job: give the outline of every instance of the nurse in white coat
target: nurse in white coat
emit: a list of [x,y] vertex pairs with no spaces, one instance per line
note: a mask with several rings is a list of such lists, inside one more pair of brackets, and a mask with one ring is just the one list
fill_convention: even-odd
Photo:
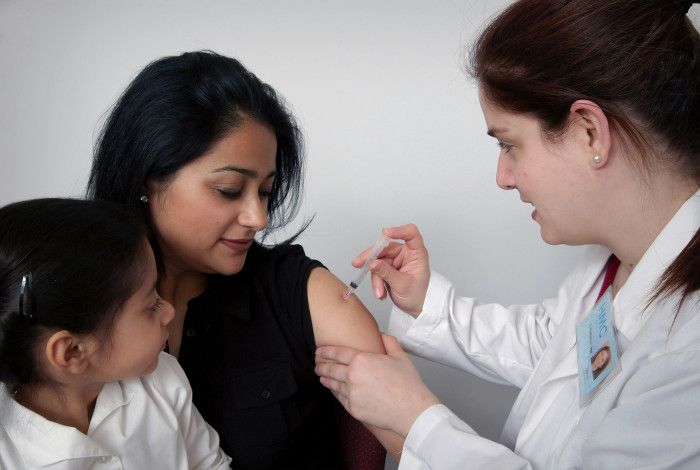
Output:
[[[366,423],[395,431],[405,438],[399,469],[438,469],[700,468],[700,174],[700,35],[685,15],[693,2],[665,0],[522,0],[513,4],[488,26],[474,47],[469,70],[477,81],[488,134],[497,139],[500,147],[496,181],[501,188],[518,190],[521,200],[534,206],[533,218],[540,226],[543,240],[550,244],[591,245],[581,265],[564,280],[557,297],[534,305],[501,306],[455,295],[450,282],[429,268],[427,251],[415,225],[385,229],[386,236],[406,242],[392,244],[371,264],[373,289],[394,302],[389,329],[409,352],[521,389],[499,443],[483,438],[438,401],[422,382],[415,368],[394,337],[384,336],[387,356],[327,345],[317,350],[317,372],[350,413]],[[367,256],[366,252],[353,262],[358,267]]]

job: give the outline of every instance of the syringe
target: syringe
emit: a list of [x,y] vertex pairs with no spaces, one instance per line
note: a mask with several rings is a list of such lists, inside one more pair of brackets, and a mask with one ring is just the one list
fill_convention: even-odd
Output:
[[347,300],[352,293],[358,288],[368,272],[370,263],[375,260],[383,249],[388,246],[391,240],[387,236],[382,235],[373,246],[370,254],[363,265],[360,271],[357,275],[354,280],[349,283],[348,287],[343,294],[343,299]]

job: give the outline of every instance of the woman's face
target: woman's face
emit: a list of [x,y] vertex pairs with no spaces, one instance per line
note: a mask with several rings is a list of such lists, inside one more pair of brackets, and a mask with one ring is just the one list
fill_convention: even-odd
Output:
[[246,118],[240,125],[222,138],[205,154],[181,168],[170,181],[163,183],[151,182],[148,186],[150,211],[167,272],[185,272],[235,274],[241,270],[256,233],[266,227],[268,222],[267,212],[269,195],[275,178],[277,141],[274,134],[268,127]]
[[531,116],[504,111],[492,103],[480,92],[480,102],[488,129],[488,134],[496,138],[500,147],[496,178],[498,186],[504,189],[517,189],[521,200],[534,206],[532,217],[540,226],[542,239],[549,244],[580,244],[591,243],[590,222],[595,215],[594,207],[588,201],[587,195],[590,191],[587,179],[590,172],[586,165],[593,155],[583,155],[578,135],[564,137],[561,142],[553,143],[545,140],[538,120]]

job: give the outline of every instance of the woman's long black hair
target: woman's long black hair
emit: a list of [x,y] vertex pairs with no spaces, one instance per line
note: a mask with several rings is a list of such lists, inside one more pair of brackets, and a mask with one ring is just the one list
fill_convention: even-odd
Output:
[[[167,182],[180,168],[203,155],[220,139],[240,125],[244,119],[252,119],[270,128],[277,138],[276,176],[268,204],[268,226],[265,233],[284,226],[297,214],[301,197],[303,169],[303,139],[295,119],[272,87],[261,81],[237,60],[208,51],[198,51],[158,59],[143,69],[130,84],[116,103],[98,139],[87,191],[88,198],[115,201],[146,223],[153,233],[147,206],[138,199],[145,194],[147,181]],[[150,235],[160,272],[163,266],[156,238]]]

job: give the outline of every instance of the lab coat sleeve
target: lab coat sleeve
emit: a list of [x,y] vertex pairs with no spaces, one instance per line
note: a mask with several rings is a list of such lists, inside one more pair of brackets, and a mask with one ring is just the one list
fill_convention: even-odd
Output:
[[[581,454],[584,468],[597,470],[626,468],[665,469],[700,469],[700,377],[700,350],[685,350],[667,354],[651,359],[630,377],[616,401],[616,405],[603,416],[586,441],[581,444]],[[590,416],[591,421],[595,421],[600,417]],[[586,421],[579,424],[586,427]]]
[[186,446],[189,469],[230,469],[231,459],[220,449],[218,433],[206,423],[192,402],[192,391],[188,380],[180,365],[174,357],[166,353],[160,353],[157,371],[153,374],[154,385],[165,398],[170,402],[178,421],[178,426]]
[[558,298],[546,300],[540,304],[507,306],[481,303],[477,299],[455,296],[452,284],[437,272],[432,272],[423,310],[416,319],[395,307],[391,314],[388,331],[397,337],[407,351],[425,358],[469,372],[490,381],[522,387],[531,375],[544,350],[549,343],[565,309],[564,304],[570,295],[567,281],[562,287]]
[[527,461],[502,445],[481,437],[470,427],[443,405],[434,405],[423,412],[414,423],[406,438],[400,461],[399,470],[461,470],[468,468],[511,470],[524,470],[533,468]]

